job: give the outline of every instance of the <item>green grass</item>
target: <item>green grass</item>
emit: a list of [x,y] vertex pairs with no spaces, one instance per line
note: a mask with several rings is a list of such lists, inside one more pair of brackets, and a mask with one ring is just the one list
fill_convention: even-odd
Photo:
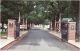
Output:
[[0,34],[5,34],[5,32],[0,32]]

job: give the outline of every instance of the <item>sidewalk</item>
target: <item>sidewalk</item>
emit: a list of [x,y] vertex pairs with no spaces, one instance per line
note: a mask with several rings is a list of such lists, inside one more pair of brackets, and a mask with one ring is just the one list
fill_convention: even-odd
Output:
[[[7,39],[0,39],[0,49],[4,48],[6,46],[11,43],[15,41],[17,39],[9,38]],[[24,35],[26,35],[28,31],[20,31],[20,37],[18,38],[20,38]]]
[[[69,40],[68,43],[73,45],[78,48],[80,48],[80,42],[76,42],[72,40]],[[51,30],[51,32],[49,29],[49,33],[61,39],[61,34]]]

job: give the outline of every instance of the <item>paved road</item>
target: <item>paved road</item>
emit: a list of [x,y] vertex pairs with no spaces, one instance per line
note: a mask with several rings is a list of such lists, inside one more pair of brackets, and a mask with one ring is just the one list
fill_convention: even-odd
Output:
[[[24,37],[23,40],[21,40],[22,41],[16,44],[17,44],[10,48],[10,49],[7,50],[10,50],[10,51],[13,50],[13,51],[79,51],[79,50],[76,50],[77,49],[71,46],[69,44],[67,44],[68,43],[62,42],[54,37],[55,37],[48,33],[48,31],[40,30],[40,29],[33,29],[28,32],[28,35]],[[75,49],[75,50],[74,50]]]

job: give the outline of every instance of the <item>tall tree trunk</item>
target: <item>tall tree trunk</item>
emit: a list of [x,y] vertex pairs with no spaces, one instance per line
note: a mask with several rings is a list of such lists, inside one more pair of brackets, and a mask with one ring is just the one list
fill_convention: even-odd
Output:
[[23,25],[25,25],[24,21],[24,17],[23,20]]
[[2,22],[2,33],[4,29],[4,22]]
[[52,24],[52,30],[55,30],[55,17],[53,17]]
[[30,21],[27,20],[27,30],[30,29]]
[[79,39],[80,35],[80,1],[71,1],[73,9],[74,11],[75,9],[75,13],[73,14],[76,18],[76,40],[79,41],[80,37]]
[[[0,24],[1,22],[1,8],[0,10]],[[0,4],[1,4],[1,0],[0,0]]]
[[0,13],[0,24],[1,22],[1,11]]
[[61,19],[62,13],[59,13],[59,31],[61,34]]
[[59,14],[57,14],[55,18],[55,31],[57,31],[57,27],[58,29],[57,24],[57,23],[59,20]]
[[79,13],[78,24],[78,28],[77,26],[78,30],[78,34],[79,38],[78,36],[80,42],[80,0],[79,2]]
[[50,27],[49,27],[51,31],[52,29],[52,21],[50,21]]

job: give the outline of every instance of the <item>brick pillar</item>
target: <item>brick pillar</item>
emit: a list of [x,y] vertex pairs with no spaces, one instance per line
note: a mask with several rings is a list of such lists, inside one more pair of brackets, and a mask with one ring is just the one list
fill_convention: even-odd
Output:
[[75,39],[76,31],[76,22],[69,22],[68,25],[68,40],[74,40],[75,42],[76,37]]
[[9,19],[8,22],[8,38],[10,38],[15,39],[16,33],[16,27],[15,20]]

